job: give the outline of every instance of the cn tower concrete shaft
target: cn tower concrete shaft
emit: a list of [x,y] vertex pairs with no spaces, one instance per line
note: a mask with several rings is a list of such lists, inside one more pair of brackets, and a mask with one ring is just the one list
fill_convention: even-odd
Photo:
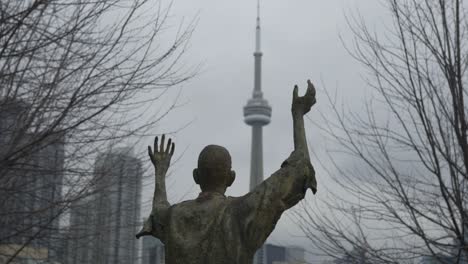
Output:
[[250,190],[254,189],[255,187],[263,181],[263,137],[262,139],[263,127],[261,126],[252,126],[252,131],[251,154],[251,165],[250,176],[251,174],[250,181]]

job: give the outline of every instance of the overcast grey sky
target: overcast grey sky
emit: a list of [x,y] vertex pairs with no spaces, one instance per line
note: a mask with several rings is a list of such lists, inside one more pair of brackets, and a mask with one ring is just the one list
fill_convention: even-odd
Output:
[[[187,150],[172,170],[172,175],[167,181],[170,203],[196,198],[200,190],[192,178],[192,171],[196,164],[199,152],[207,144],[216,144],[224,146],[230,151],[237,176],[233,185],[226,193],[231,196],[239,196],[248,192],[251,128],[243,122],[242,109],[253,90],[254,41],[256,8],[256,0],[239,0],[235,1],[221,0],[175,0],[172,9],[171,23],[176,24],[184,18],[186,22],[197,16],[199,21],[190,43],[184,62],[195,65],[202,63],[202,71],[198,76],[182,86],[181,102],[186,104],[172,112],[160,125],[158,133],[173,130],[191,121],[191,125],[174,135],[177,156]],[[321,91],[325,88],[337,92],[344,104],[357,105],[365,96],[365,84],[361,76],[365,74],[362,68],[346,51],[340,40],[340,34],[345,43],[352,44],[352,35],[349,31],[345,16],[353,14],[358,10],[372,28],[381,28],[382,20],[388,16],[381,0],[261,0],[263,67],[263,86],[264,96],[273,108],[272,123],[264,128],[264,169],[266,178],[277,169],[292,150],[292,123],[290,115],[290,104],[293,85],[298,83],[302,94],[305,90],[306,79],[311,79],[316,85],[318,103],[308,116],[313,120],[318,117],[318,112],[327,113],[326,100]],[[301,234],[287,216],[283,216],[269,240],[271,243],[307,246],[304,239],[294,237]],[[327,143],[310,121],[306,122],[309,145],[319,156],[324,152]],[[316,166],[319,192],[315,198],[309,191],[306,199],[310,200],[327,198],[323,186],[334,188],[312,156],[312,163]],[[152,193],[152,184],[145,188],[145,199],[149,200]],[[142,214],[150,213],[146,207]]]

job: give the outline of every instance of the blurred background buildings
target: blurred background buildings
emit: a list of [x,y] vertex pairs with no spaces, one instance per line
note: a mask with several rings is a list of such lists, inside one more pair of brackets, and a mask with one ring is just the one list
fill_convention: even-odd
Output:
[[69,241],[67,263],[75,264],[110,263],[138,263],[139,257],[138,240],[134,237],[141,225],[140,216],[142,177],[143,173],[140,160],[134,157],[130,148],[120,148],[99,155],[95,164],[96,193],[75,203],[71,208]]
[[[27,159],[20,159],[14,162],[15,166],[0,166],[0,173],[0,236],[0,262],[6,259],[10,252],[17,252],[18,248],[25,247],[17,259],[26,259],[30,258],[57,260],[58,243],[61,238],[59,232],[59,220],[62,213],[58,205],[62,200],[61,194],[62,190],[64,158],[64,135],[54,135],[45,142],[41,142],[42,146],[36,146],[34,152],[29,154]],[[0,111],[0,158],[4,160],[14,152],[28,151],[28,145],[36,143],[32,140],[39,136],[33,131],[28,130],[24,113],[28,111],[29,105],[21,101],[2,99],[0,103],[5,111]]]

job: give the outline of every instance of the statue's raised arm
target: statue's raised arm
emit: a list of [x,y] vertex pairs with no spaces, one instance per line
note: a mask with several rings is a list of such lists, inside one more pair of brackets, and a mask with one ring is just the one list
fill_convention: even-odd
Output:
[[304,124],[304,120],[303,116],[310,111],[311,107],[316,103],[316,92],[315,88],[309,79],[307,82],[308,86],[306,93],[303,97],[298,96],[298,88],[297,84],[294,88],[293,93],[292,107],[291,109],[293,120],[294,145],[295,151],[299,151],[302,152],[306,159],[309,160],[309,154],[306,137]]
[[175,145],[170,138],[165,147],[165,135],[163,135],[161,141],[160,146],[158,146],[158,137],[155,137],[154,144],[154,152],[150,146],[148,146],[148,154],[155,169],[155,184],[151,214],[144,224],[143,229],[135,236],[138,238],[145,235],[152,235],[164,241],[165,234],[164,233],[164,226],[167,225],[167,213],[170,205],[167,199],[167,195],[165,181],[166,174],[169,168],[171,159],[175,149]]
[[304,115],[309,112],[311,108],[316,102],[316,90],[310,81],[308,81],[308,87],[304,96],[298,96],[298,87],[294,86],[291,113],[292,111],[293,123],[294,149],[289,158],[283,162],[280,169],[249,193],[241,198],[239,202],[240,204],[241,215],[244,215],[244,233],[247,238],[246,240],[250,248],[259,248],[273,230],[282,213],[296,204],[305,197],[306,190],[310,188],[315,195],[317,188],[314,169],[310,161],[304,124]]

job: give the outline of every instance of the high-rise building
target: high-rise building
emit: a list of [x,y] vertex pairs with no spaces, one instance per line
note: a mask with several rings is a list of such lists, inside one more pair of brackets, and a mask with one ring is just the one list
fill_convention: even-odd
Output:
[[137,263],[138,259],[138,244],[135,236],[141,223],[140,218],[140,212],[142,180],[142,168],[140,160],[133,156],[130,148],[121,148],[99,155],[96,161],[95,167],[96,195],[95,205],[96,211],[96,234],[97,236],[95,249],[97,253],[93,263],[106,264],[116,264],[123,263],[128,264]]
[[96,159],[92,191],[92,195],[83,198],[73,203],[71,209],[68,236],[67,264],[99,264],[138,263],[138,242],[134,237],[141,222],[137,221],[140,217],[140,205],[142,178],[142,170],[140,160],[132,155],[130,148],[118,148],[99,155]]
[[30,112],[28,104],[19,100],[3,98],[0,102],[0,153],[0,198],[0,244],[3,251],[14,252],[23,247],[25,252],[17,255],[25,259],[40,255],[40,260],[54,260],[56,256],[56,250],[59,234],[59,218],[61,214],[61,196],[63,181],[64,151],[64,136],[60,134],[46,134],[39,132],[34,132],[27,124],[27,117]]
[[150,236],[144,236],[142,241],[143,245],[142,258],[142,264],[165,264],[165,253],[164,244],[158,239],[154,237]]

